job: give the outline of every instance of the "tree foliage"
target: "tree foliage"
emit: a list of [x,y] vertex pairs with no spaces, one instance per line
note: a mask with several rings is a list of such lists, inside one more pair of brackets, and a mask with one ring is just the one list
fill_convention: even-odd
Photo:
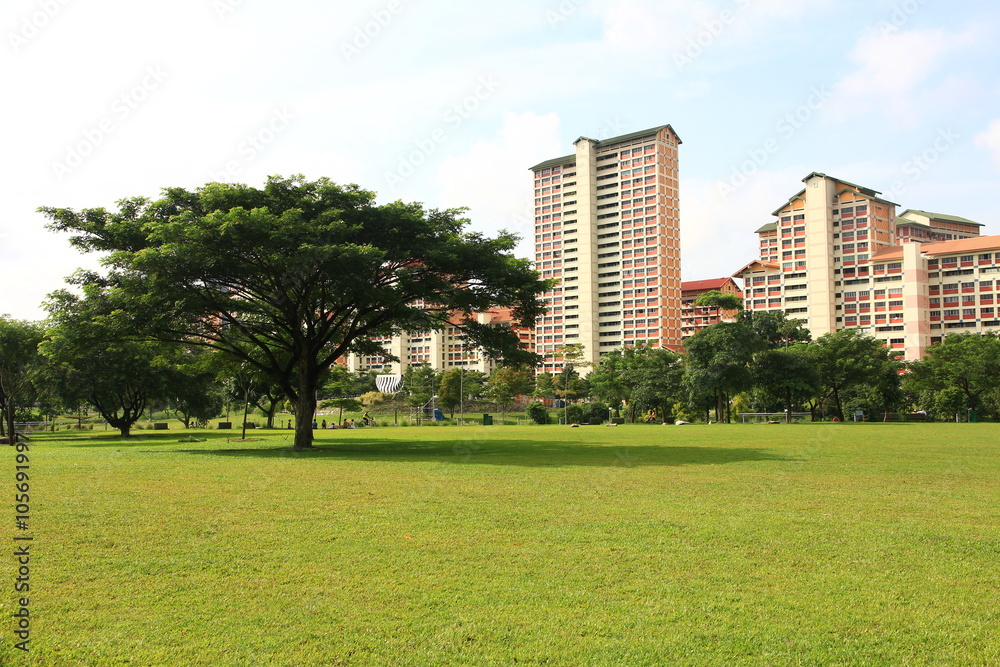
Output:
[[[982,410],[987,405],[989,394],[996,388],[1000,372],[1000,339],[994,334],[954,334],[945,338],[942,342],[927,349],[922,360],[910,365],[907,386],[911,391],[929,392],[932,398],[934,393],[945,392],[950,396],[961,395],[961,412],[969,410]],[[954,414],[959,403],[955,400],[942,401],[937,412],[944,414]]]
[[24,321],[13,320],[3,315],[0,319],[0,434],[6,433],[12,444],[16,442],[15,415],[17,408],[30,402],[35,392],[31,391],[33,383],[44,364],[44,359],[39,355],[38,347],[43,339],[43,328],[41,324]]
[[730,398],[752,386],[753,377],[750,368],[754,354],[764,348],[762,340],[743,320],[736,322],[719,322],[697,332],[685,341],[687,367],[686,378],[693,398],[700,398],[710,394],[715,407],[716,416],[719,421],[729,421]]
[[844,392],[865,391],[872,398],[881,403],[882,409],[889,409],[891,402],[902,397],[899,393],[901,363],[895,360],[892,352],[885,347],[882,341],[866,335],[855,329],[847,329],[823,335],[805,349],[817,372],[823,397],[833,397],[835,412],[839,419],[844,420]]
[[180,348],[158,342],[136,340],[135,333],[113,308],[98,286],[88,285],[83,298],[65,291],[59,291],[51,295],[47,307],[54,324],[39,347],[50,362],[49,381],[53,383],[65,405],[73,406],[85,403],[92,405],[111,426],[127,437],[148,406],[154,403],[166,403],[171,395],[172,357]]
[[708,307],[715,307],[725,311],[739,311],[743,309],[743,303],[738,295],[724,293],[718,290],[710,290],[698,296],[695,302],[697,306]]
[[453,418],[455,409],[461,404],[463,399],[462,393],[464,388],[464,373],[462,369],[450,369],[442,373],[438,389],[438,402],[442,408],[451,412]]
[[629,420],[635,422],[637,413],[656,410],[662,418],[668,414],[673,403],[683,399],[683,379],[684,367],[680,355],[665,349],[652,347],[640,343],[634,346],[613,351],[603,356],[600,364],[588,377],[592,395],[613,405],[627,405]]
[[776,399],[783,404],[786,417],[786,422],[790,422],[794,404],[807,401],[815,395],[819,387],[819,378],[815,368],[807,356],[802,346],[788,351],[780,350],[768,350],[758,354],[754,361],[753,373],[755,384],[765,395]]
[[89,276],[89,282],[104,284],[121,312],[144,324],[152,337],[212,347],[256,366],[273,379],[296,406],[297,424],[294,449],[311,448],[316,392],[322,373],[348,352],[388,356],[379,339],[404,331],[424,331],[457,325],[472,343],[507,363],[536,363],[535,354],[521,348],[515,332],[478,323],[473,313],[495,306],[512,307],[514,319],[530,328],[543,307],[537,296],[548,287],[525,260],[512,255],[517,238],[505,232],[492,239],[468,230],[462,209],[426,210],[421,205],[395,202],[378,206],[373,192],[321,180],[271,177],[263,188],[213,183],[193,191],[169,188],[158,201],[136,198],[121,200],[117,211],[43,208],[53,230],[73,232],[72,243],[86,251],[106,252],[107,276]]

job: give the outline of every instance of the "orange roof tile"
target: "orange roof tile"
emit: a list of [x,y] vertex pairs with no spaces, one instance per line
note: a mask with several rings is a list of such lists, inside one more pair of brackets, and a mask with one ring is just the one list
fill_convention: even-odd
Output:
[[682,292],[697,291],[707,291],[721,288],[728,282],[732,281],[732,277],[725,277],[721,278],[693,281],[683,281],[681,287]]
[[984,236],[940,242],[922,244],[921,247],[923,254],[930,255],[935,255],[956,254],[966,252],[974,252],[988,250],[1000,250],[1000,235],[995,235],[991,236]]
[[885,261],[900,259],[902,259],[903,253],[902,247],[898,246],[889,246],[880,250],[871,256],[868,262]]

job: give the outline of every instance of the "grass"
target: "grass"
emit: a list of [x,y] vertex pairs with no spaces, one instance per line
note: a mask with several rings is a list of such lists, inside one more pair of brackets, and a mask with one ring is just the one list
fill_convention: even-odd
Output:
[[[481,427],[370,429],[318,432],[318,452],[290,453],[288,432],[257,431],[249,443],[218,431],[148,432],[126,442],[98,432],[46,434],[32,442],[32,651],[26,656],[11,648],[14,564],[9,556],[0,562],[1,664],[66,665],[660,665],[997,664],[1000,660],[1000,462],[997,426],[988,424],[806,424],[765,426]],[[13,477],[13,452],[8,448],[6,468]]]

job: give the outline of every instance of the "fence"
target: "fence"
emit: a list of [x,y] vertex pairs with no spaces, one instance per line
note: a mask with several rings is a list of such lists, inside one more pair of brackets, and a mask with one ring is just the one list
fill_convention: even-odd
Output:
[[[757,423],[775,421],[785,422],[786,418],[786,412],[766,413],[751,413],[745,412],[739,413],[743,424],[748,423],[748,419],[751,420],[750,423]],[[797,421],[811,417],[811,413],[807,412],[792,412],[790,415],[791,421]]]
[[36,421],[34,422],[15,422],[14,425],[15,430],[24,434],[29,434],[33,432],[49,430],[50,423],[45,421]]

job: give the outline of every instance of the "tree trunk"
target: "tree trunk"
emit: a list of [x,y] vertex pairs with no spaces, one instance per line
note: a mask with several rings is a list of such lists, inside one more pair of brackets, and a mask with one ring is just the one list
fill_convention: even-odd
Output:
[[303,361],[299,366],[297,394],[296,401],[296,423],[294,443],[292,449],[294,451],[308,450],[313,449],[314,432],[312,426],[316,409],[316,402],[315,398],[318,381],[318,373],[316,369]]
[[8,440],[9,444],[13,445],[17,443],[17,435],[14,423],[15,416],[14,413],[13,399],[9,399],[3,413],[6,421]]

